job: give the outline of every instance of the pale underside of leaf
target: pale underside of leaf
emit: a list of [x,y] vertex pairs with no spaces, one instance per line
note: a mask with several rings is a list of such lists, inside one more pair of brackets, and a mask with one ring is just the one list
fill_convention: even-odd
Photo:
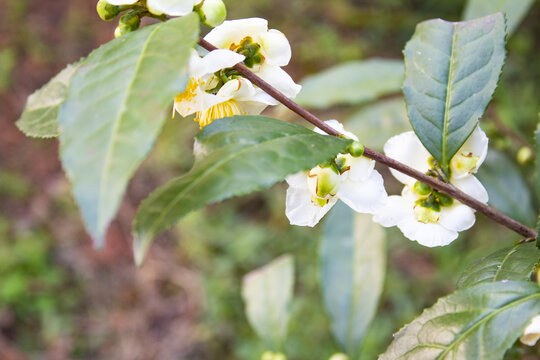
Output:
[[432,307],[424,311],[420,316],[397,333],[394,340],[386,352],[380,356],[380,360],[406,359],[425,360],[440,359],[467,360],[502,359],[505,352],[522,333],[529,320],[540,312],[540,289],[536,283],[524,282],[503,281],[492,283],[485,283],[459,290],[449,296],[442,298]]
[[187,65],[191,50],[197,41],[198,21],[195,14],[147,27],[107,43],[92,53],[74,76],[67,99],[61,106],[59,118],[61,130],[60,134],[62,163],[73,185],[73,190],[88,229],[98,246],[102,245],[107,227],[117,210],[129,179],[151,148],[158,134],[174,96],[183,90],[187,82]]
[[405,47],[405,79],[403,87],[410,120],[416,134],[427,149],[441,164],[446,171],[451,159],[475,128],[495,89],[504,60],[505,25],[503,15],[499,13],[479,19],[453,23],[438,19],[426,21],[417,26],[415,34]]
[[275,351],[281,351],[286,336],[290,315],[290,304],[292,299],[294,280],[294,259],[289,255],[283,255],[265,266],[249,273],[243,278],[242,291],[242,295],[245,305],[245,311],[250,324],[257,334],[267,345],[271,349]]
[[361,343],[375,314],[383,285],[385,269],[385,241],[383,229],[371,220],[371,216],[366,214],[357,214],[347,206],[338,202],[326,220],[320,252],[322,276],[322,287],[325,306],[332,320],[332,333],[351,359],[357,358]]
[[195,149],[196,163],[188,174],[170,181],[156,190],[141,204],[134,225],[136,262],[141,263],[153,238],[173,224],[189,212],[211,203],[218,202],[233,196],[241,195],[268,187],[284,179],[287,175],[311,168],[345,150],[350,140],[317,134],[303,127],[264,117],[250,116],[240,116],[218,120],[206,127],[197,137]]
[[69,65],[59,73],[41,88],[29,96],[22,114],[20,118],[16,123],[17,127],[28,136],[42,138],[49,138],[58,136],[58,115],[60,106],[66,98],[71,80],[80,66],[82,61]]

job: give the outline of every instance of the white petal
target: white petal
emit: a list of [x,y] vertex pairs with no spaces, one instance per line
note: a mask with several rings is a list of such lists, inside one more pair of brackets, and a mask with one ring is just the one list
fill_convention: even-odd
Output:
[[488,203],[489,197],[487,191],[481,183],[475,176],[469,175],[469,176],[459,179],[452,178],[450,182],[456,187],[461,190],[467,194],[484,203]]
[[231,80],[224,84],[217,94],[219,96],[233,98],[240,101],[246,101],[251,100],[255,93],[255,89],[249,80],[241,78]]
[[291,48],[289,42],[283,33],[274,29],[272,29],[267,32],[260,34],[261,46],[261,50],[265,58],[266,63],[277,66],[284,66],[288,64],[291,58]]
[[[343,125],[338,121],[334,119],[324,121],[325,123],[335,130],[346,136],[347,138],[352,139],[358,141],[358,137],[354,134],[345,130]],[[325,132],[317,127],[313,130],[320,134],[327,135],[326,132]]]
[[[476,173],[476,172],[487,156],[489,139],[483,130],[478,125],[473,132],[467,140],[458,151],[457,153],[465,155],[471,154],[474,156],[479,158],[476,164],[476,166],[472,173]],[[452,176],[455,178],[460,178],[469,175],[469,172],[462,173],[458,169],[454,164],[455,156],[451,162]]]
[[429,247],[443,246],[447,245],[457,238],[458,234],[457,231],[447,229],[440,224],[428,223],[427,224],[419,222],[414,219],[411,219],[401,222],[397,225],[404,235],[411,240],[416,241],[420,244]]
[[303,188],[289,187],[287,191],[286,202],[286,215],[292,225],[305,226],[314,227],[320,220],[333,206],[336,202],[338,198],[334,197],[323,207],[315,205],[311,202],[311,194],[307,188]]
[[536,315],[529,323],[524,330],[523,334],[520,338],[520,341],[524,344],[530,346],[534,346],[540,338],[540,315]]
[[[407,165],[421,172],[426,172],[429,168],[428,160],[431,155],[429,153],[424,147],[412,130],[393,137],[388,140],[384,146],[384,151],[386,155]],[[399,181],[404,184],[411,186],[416,182],[416,180],[400,172],[393,169],[389,169],[394,177]]]
[[276,100],[271,96],[262,90],[258,88],[257,89],[255,96],[253,97],[253,101],[255,101],[266,104],[267,105],[278,105],[279,101]]
[[305,172],[298,172],[300,173],[293,174],[286,177],[286,181],[290,187],[299,188],[303,188],[308,189],[307,180],[307,173]]
[[107,4],[108,3],[112,5],[130,5],[135,3],[139,0],[107,0]]
[[349,155],[345,156],[347,160],[346,165],[350,166],[350,170],[347,173],[349,179],[356,181],[362,181],[369,177],[372,173],[375,165],[375,161],[369,159],[362,156],[362,157],[355,158]]
[[175,102],[174,107],[179,114],[184,117],[199,111],[204,111],[217,104],[230,100],[231,97],[225,97],[207,93],[198,88],[196,92],[195,96],[189,99],[184,99],[180,101]]
[[216,27],[203,38],[218,48],[229,48],[232,43],[238,44],[247,36],[251,36],[255,42],[259,42],[259,34],[268,32],[268,24],[267,20],[260,18],[247,18],[249,19],[244,19],[224,21],[222,24]]
[[190,59],[190,73],[191,77],[199,78],[205,75],[212,74],[219,70],[232,67],[238,63],[240,63],[246,58],[244,56],[232,51],[223,49],[218,49],[210,52],[202,58],[197,55],[193,55]]
[[257,75],[274,87],[282,93],[289,98],[294,98],[299,93],[301,89],[301,85],[296,84],[292,78],[282,69],[278,66],[267,64],[263,65],[265,66],[261,66],[259,71]]
[[337,196],[350,207],[357,212],[374,214],[383,207],[388,197],[384,185],[383,178],[377,171],[373,171],[367,179],[363,181],[355,181],[348,179],[342,182],[338,191]]
[[395,226],[404,221],[410,220],[414,220],[413,204],[402,196],[392,195],[394,196],[389,196],[386,202],[382,208],[373,216],[373,221],[382,225],[382,226],[389,227]]
[[257,115],[261,113],[268,105],[267,104],[256,101],[243,101],[238,103],[242,115]]
[[474,210],[469,207],[461,203],[457,203],[449,207],[441,207],[441,215],[439,221],[439,223],[447,229],[457,231],[463,231],[468,229],[474,225],[475,221],[475,217]]
[[165,14],[172,16],[184,16],[192,12],[193,6],[198,4],[201,0],[147,0],[147,6],[150,11],[154,14],[158,15]]

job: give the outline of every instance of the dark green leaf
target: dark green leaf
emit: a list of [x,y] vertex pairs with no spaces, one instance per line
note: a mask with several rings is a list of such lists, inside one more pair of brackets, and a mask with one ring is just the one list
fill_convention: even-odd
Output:
[[405,48],[405,80],[403,88],[408,108],[408,114],[415,132],[428,151],[441,163],[443,169],[447,170],[451,159],[473,131],[491,98],[497,84],[505,56],[505,26],[503,13],[500,13],[474,20],[461,22],[447,22],[439,19],[426,21],[418,24],[414,35]]
[[399,92],[403,79],[403,62],[398,60],[380,59],[375,58],[363,61],[350,62],[333,67],[322,72],[308,77],[302,81],[302,90],[295,100],[299,105],[317,108],[323,108],[340,104],[354,104],[373,100],[380,96]]
[[366,106],[347,119],[346,126],[347,130],[359,136],[360,141],[366,143],[370,148],[382,150],[385,143],[392,136],[411,130],[404,99],[400,98],[398,99],[384,100],[371,105]]
[[404,359],[425,360],[439,359],[470,360],[502,359],[506,350],[516,341],[531,318],[540,313],[540,289],[536,283],[504,281],[503,282],[487,283],[461,289],[446,297],[439,299],[435,305],[425,311],[417,318],[398,332],[389,348],[379,359],[384,360]]
[[465,20],[469,20],[492,14],[499,12],[504,12],[507,22],[508,34],[512,34],[517,27],[519,25],[531,6],[534,2],[534,0],[468,0],[464,11],[463,18]]
[[22,114],[20,118],[16,123],[17,127],[28,136],[34,137],[49,138],[58,136],[58,117],[60,106],[66,98],[71,81],[76,72],[81,65],[81,62],[69,65],[59,73],[41,88],[29,96]]
[[191,211],[208,204],[269,187],[275,183],[284,179],[287,175],[311,168],[333,157],[338,153],[343,152],[351,141],[330,136],[321,135],[301,126],[259,116],[239,116],[231,118],[221,119],[204,128],[196,139],[195,148],[196,162],[188,174],[170,181],[156,190],[141,204],[134,223],[135,251],[137,262],[141,263],[152,239]]
[[501,249],[479,260],[467,268],[463,273],[457,284],[458,289],[471,286],[486,282],[494,282],[506,280],[519,281],[524,281],[529,280],[535,266],[540,261],[540,252],[533,243],[527,243]]
[[245,310],[249,323],[258,335],[265,343],[269,348],[275,351],[281,351],[287,334],[287,329],[290,317],[290,306],[293,294],[294,278],[294,262],[292,256],[288,255],[283,255],[265,266],[251,272],[243,278],[242,295],[245,305]]
[[532,195],[530,190],[521,173],[517,167],[510,159],[502,153],[491,149],[484,163],[479,170],[478,177],[488,192],[489,196],[489,204],[510,217],[529,226],[533,226],[535,222],[535,211],[532,202]]
[[87,227],[97,243],[101,246],[109,223],[115,214],[129,179],[151,148],[165,118],[165,114],[175,95],[184,89],[188,78],[187,67],[189,57],[198,37],[198,19],[196,14],[145,27],[145,28],[123,36],[102,46],[90,55],[74,76],[65,102],[61,105],[59,119],[62,163],[72,183],[75,197],[81,209]]
[[360,346],[370,323],[376,311],[384,280],[386,258],[385,253],[385,239],[383,229],[372,221],[370,215],[362,214],[357,214],[347,206],[340,202],[334,208],[326,220],[320,253],[322,273],[322,287],[325,305],[332,321],[332,331],[334,336],[352,360],[357,358]]

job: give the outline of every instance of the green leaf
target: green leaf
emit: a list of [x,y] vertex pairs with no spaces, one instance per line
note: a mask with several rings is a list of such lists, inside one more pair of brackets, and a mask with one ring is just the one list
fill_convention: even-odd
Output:
[[534,0],[468,0],[464,11],[463,18],[465,20],[469,20],[492,14],[499,12],[504,12],[507,22],[508,34],[512,34],[527,13],[529,9],[534,2]]
[[326,220],[320,252],[322,275],[322,287],[325,305],[332,321],[332,333],[343,349],[351,359],[357,359],[361,343],[375,314],[382,289],[384,280],[386,258],[385,253],[385,238],[383,229],[372,221],[370,215],[356,213],[347,206],[340,202],[334,208]]
[[536,217],[534,208],[532,202],[532,194],[520,171],[514,163],[504,154],[495,150],[491,150],[477,175],[489,194],[489,204],[505,214],[520,222],[530,226],[534,226]]
[[268,347],[275,351],[281,351],[287,334],[287,329],[290,317],[290,306],[293,294],[294,278],[294,262],[292,256],[288,255],[283,255],[265,266],[251,272],[243,277],[242,295],[245,305],[245,309],[246,315],[251,326]]
[[463,273],[457,283],[457,288],[463,288],[487,282],[494,282],[506,280],[517,281],[524,281],[529,280],[535,266],[540,261],[540,250],[536,249],[535,244],[531,243],[525,243],[501,249],[479,260],[467,268]]
[[196,138],[195,149],[196,160],[194,165],[188,174],[172,180],[155,191],[142,203],[136,216],[134,225],[135,247],[135,258],[140,264],[153,238],[191,211],[208,204],[269,187],[275,183],[284,179],[287,175],[311,168],[332,158],[337,154],[344,151],[352,141],[335,137],[321,135],[301,126],[260,116],[239,116],[231,118],[220,119],[205,127]]
[[403,79],[403,62],[398,60],[380,59],[375,58],[369,60],[349,62],[331,68],[306,78],[301,82],[302,90],[295,99],[298,104],[315,108],[323,108],[340,104],[353,104],[370,101],[380,96],[399,92]]
[[503,13],[500,13],[471,21],[457,22],[448,22],[438,19],[425,21],[417,25],[415,33],[405,48],[405,79],[403,87],[411,123],[418,137],[431,154],[439,161],[445,171],[447,171],[450,160],[470,135],[478,123],[478,119],[483,113],[496,87],[505,56],[505,26]]
[[175,95],[184,89],[188,79],[187,68],[189,56],[198,38],[198,18],[194,14],[144,28],[116,39],[102,46],[91,54],[73,77],[67,98],[60,108],[59,120],[62,163],[72,183],[75,197],[81,209],[87,228],[94,238],[98,246],[102,245],[108,225],[116,212],[130,177],[150,150],[165,119],[165,114]]
[[384,145],[389,138],[395,135],[411,130],[404,99],[394,99],[384,100],[371,105],[366,106],[349,117],[346,122],[346,126],[347,130],[359,136],[362,143],[364,141],[370,148],[382,150]]
[[531,318],[540,313],[540,289],[535,282],[508,282],[485,283],[459,290],[452,294],[438,300],[436,304],[423,312],[420,316],[400,330],[395,336],[394,340],[385,353],[380,356],[380,360],[406,359],[425,360],[440,359],[469,360],[502,359],[505,352],[518,338]]
[[17,127],[28,136],[32,137],[49,138],[58,136],[58,117],[60,106],[66,98],[71,81],[78,69],[81,65],[83,60],[79,62],[69,65],[65,68],[41,88],[29,96],[22,114],[20,118],[16,123]]

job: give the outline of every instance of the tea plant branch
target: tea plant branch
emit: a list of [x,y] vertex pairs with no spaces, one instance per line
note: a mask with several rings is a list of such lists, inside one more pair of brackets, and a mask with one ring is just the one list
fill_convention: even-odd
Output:
[[[527,238],[536,238],[537,234],[536,231],[505,215],[461,191],[452,185],[420,172],[402,163],[384,155],[367,147],[364,147],[364,156],[387,166],[416,179],[436,189],[482,213],[489,218]],[[317,117],[288,98],[278,90],[262,79],[242,64],[237,64],[234,67],[240,74],[291,110],[329,135],[343,137],[343,135],[325,123]],[[217,48],[205,40],[201,38],[198,44],[209,51],[216,50]]]

